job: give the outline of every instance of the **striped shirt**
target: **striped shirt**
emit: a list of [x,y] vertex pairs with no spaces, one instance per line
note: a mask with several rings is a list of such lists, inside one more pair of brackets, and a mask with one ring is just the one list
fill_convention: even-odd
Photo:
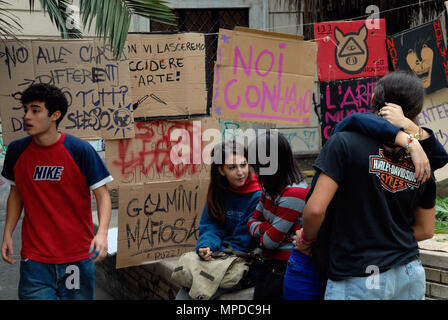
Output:
[[280,194],[273,199],[268,194],[263,193],[254,213],[248,222],[249,231],[252,236],[260,239],[260,244],[262,248],[262,256],[266,258],[278,260],[288,260],[293,247],[292,242],[296,231],[300,229],[300,221],[305,205],[305,201],[309,188],[306,182],[303,181],[298,184],[295,183],[286,187]]

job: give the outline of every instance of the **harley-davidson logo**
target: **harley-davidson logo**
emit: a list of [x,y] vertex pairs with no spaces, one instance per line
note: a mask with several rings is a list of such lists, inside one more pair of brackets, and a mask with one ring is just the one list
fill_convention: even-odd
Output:
[[420,183],[415,178],[415,170],[412,162],[406,160],[398,163],[384,156],[384,151],[380,148],[378,156],[370,156],[370,167],[369,172],[376,175],[379,179],[383,187],[389,191],[394,193],[409,188],[419,187]]

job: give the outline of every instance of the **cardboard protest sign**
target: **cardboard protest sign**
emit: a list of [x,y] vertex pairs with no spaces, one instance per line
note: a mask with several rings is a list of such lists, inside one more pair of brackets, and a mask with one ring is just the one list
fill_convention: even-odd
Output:
[[301,37],[267,32],[259,32],[248,29],[228,30],[220,29],[218,39],[218,46],[217,59],[215,68],[213,94],[213,116],[229,120],[305,125],[309,125],[313,106],[313,90],[317,47],[315,43],[303,41]]
[[374,89],[375,83],[379,79],[374,77],[372,78],[361,78],[357,79],[331,82],[321,82],[321,113],[322,123],[321,127],[322,133],[322,145],[328,140],[337,124],[352,113],[357,112],[368,112],[371,110],[370,105],[371,99]]
[[[417,118],[417,120],[420,126],[427,127],[433,130],[435,136],[448,152],[448,89],[443,89],[426,96],[423,109]],[[435,176],[438,181],[441,181],[448,178],[448,165],[435,171]]]
[[[135,123],[135,135],[134,139],[112,140],[106,140],[106,164],[115,180],[108,185],[114,187],[145,182],[166,181],[204,177],[209,177],[209,166],[203,161],[206,154],[210,154],[212,148],[218,141],[203,134],[206,130],[215,129],[217,138],[221,137],[217,121],[210,118],[203,118],[202,120],[168,121],[148,121]],[[184,147],[188,157],[188,163],[173,163],[173,152]],[[178,129],[183,136],[180,140],[174,135]]]
[[377,29],[370,27],[373,21],[361,20],[342,22],[331,22],[315,23],[314,28],[315,40],[318,44],[317,63],[319,81],[330,81],[364,77],[380,76],[388,73],[388,65],[386,45],[386,25],[384,19],[372,20],[380,27]]
[[185,116],[196,114],[206,114],[207,102],[205,60],[205,42],[203,34],[193,33],[184,33],[180,34],[128,34],[126,48],[129,59],[129,64],[132,92],[132,100],[135,105],[134,117]]
[[117,268],[138,265],[159,260],[166,258],[179,256],[186,252],[194,250],[199,234],[198,226],[205,203],[208,185],[208,180],[195,179],[193,180],[183,180],[168,182],[121,186],[119,202]]
[[413,72],[421,81],[427,94],[448,86],[448,67],[447,54],[442,31],[440,20],[436,20],[432,22],[406,31],[387,38],[387,45],[391,63],[394,70],[408,70]]
[[305,128],[293,128],[289,129],[285,128],[278,129],[281,134],[285,136],[289,143],[294,154],[303,154],[318,153],[320,149],[320,133],[319,135],[320,128],[316,127],[309,127]]
[[3,80],[0,90],[0,111],[3,127],[3,139],[5,144],[26,135],[24,127],[24,111],[20,101],[21,92],[33,83],[47,83],[52,84],[60,88],[66,96],[69,104],[68,112],[58,128],[63,131],[82,138],[91,139],[120,139],[134,136],[133,121],[130,94],[129,73],[127,63],[114,59],[111,49],[98,41],[90,40],[54,40],[50,41],[32,40],[23,40],[19,42],[8,40],[0,44],[0,74]]

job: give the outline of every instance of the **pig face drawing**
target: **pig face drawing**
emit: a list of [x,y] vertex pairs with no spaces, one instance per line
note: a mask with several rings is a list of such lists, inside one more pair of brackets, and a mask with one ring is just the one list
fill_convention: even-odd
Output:
[[338,67],[343,71],[350,74],[357,74],[362,72],[368,61],[368,49],[366,40],[369,32],[364,24],[358,31],[357,33],[355,32],[344,34],[337,26],[335,29],[334,34],[337,41],[337,45],[335,49],[335,60]]

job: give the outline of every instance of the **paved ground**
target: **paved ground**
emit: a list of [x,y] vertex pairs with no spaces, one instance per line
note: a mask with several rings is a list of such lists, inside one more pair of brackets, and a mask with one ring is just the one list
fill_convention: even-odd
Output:
[[[18,298],[17,288],[19,279],[20,258],[21,238],[21,220],[20,220],[15,231],[13,235],[14,247],[14,256],[17,261],[15,265],[11,265],[6,263],[1,259],[0,264],[0,300],[17,300]],[[111,296],[100,287],[96,284],[95,291],[95,300],[114,300]],[[1,233],[0,242],[2,241],[3,235],[4,225],[5,223],[3,219],[0,223],[0,235]]]

